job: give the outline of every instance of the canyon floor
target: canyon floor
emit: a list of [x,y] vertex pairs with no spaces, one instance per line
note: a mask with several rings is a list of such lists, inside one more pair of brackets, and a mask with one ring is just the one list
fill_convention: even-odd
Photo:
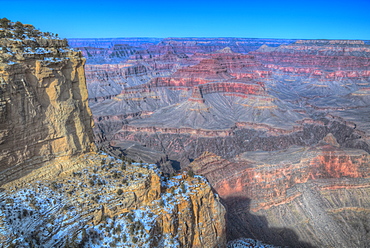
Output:
[[370,166],[369,162],[370,144],[370,41],[342,40],[298,40],[219,38],[169,38],[165,39],[125,38],[119,39],[70,39],[68,44],[81,50],[87,61],[85,68],[89,103],[95,124],[95,142],[108,153],[114,156],[127,156],[134,160],[157,164],[163,172],[170,175],[176,172],[189,171],[205,176],[220,197],[227,210],[227,239],[251,238],[275,245],[297,247],[367,247],[370,240]]

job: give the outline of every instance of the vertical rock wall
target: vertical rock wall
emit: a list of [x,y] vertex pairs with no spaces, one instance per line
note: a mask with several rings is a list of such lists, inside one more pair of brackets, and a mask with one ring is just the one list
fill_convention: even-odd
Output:
[[24,44],[14,43],[1,39],[14,53],[11,61],[7,63],[0,63],[0,182],[7,182],[27,173],[37,167],[43,162],[50,160],[57,156],[67,156],[92,150],[94,149],[93,140],[91,111],[88,107],[86,85],[84,71],[84,65],[85,61],[80,52],[58,47],[61,40],[56,40],[55,44],[51,42],[46,43],[47,47],[42,47],[46,54],[25,53],[23,48]]

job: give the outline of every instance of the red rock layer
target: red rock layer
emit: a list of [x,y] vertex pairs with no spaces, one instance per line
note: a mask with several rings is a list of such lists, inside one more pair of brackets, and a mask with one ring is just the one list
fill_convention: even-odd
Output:
[[277,62],[281,65],[287,64],[291,64],[296,66],[307,67],[314,67],[337,68],[346,68],[357,69],[368,68],[370,65],[370,58],[353,56],[341,56],[319,55],[315,55],[298,53],[298,54],[287,52],[275,52],[267,53],[253,52],[257,58],[265,63]]
[[308,40],[306,41],[298,41],[292,44],[287,45],[283,45],[277,48],[268,48],[265,46],[258,50],[251,52],[254,56],[268,68],[290,73],[302,74],[329,79],[349,78],[350,79],[365,79],[369,77],[370,67],[370,46],[365,45],[363,41],[348,41],[344,40],[340,41],[314,40]]
[[313,159],[310,163],[312,167],[311,168],[310,179],[327,178],[334,178],[349,177],[356,178],[365,177],[369,176],[369,172],[365,165],[369,162],[367,155],[357,156],[351,156],[343,152],[339,152],[334,150],[329,147],[329,149],[323,151],[321,155],[319,155]]
[[204,102],[202,91],[199,86],[194,86],[192,90],[192,94],[190,98],[189,97],[189,101],[197,102],[201,103],[205,103]]
[[347,152],[344,150],[327,145],[324,152],[320,152],[321,148],[318,150],[309,150],[307,154],[302,157],[300,163],[294,162],[284,161],[284,163],[270,164],[262,164],[249,161],[231,162],[224,159],[211,153],[206,153],[196,159],[189,165],[195,172],[206,176],[214,188],[221,197],[225,199],[232,197],[250,198],[254,204],[254,211],[271,207],[282,201],[286,202],[291,196],[287,191],[296,185],[308,182],[309,180],[320,179],[330,179],[346,177],[351,178],[365,178],[370,176],[370,168],[367,167],[370,161],[370,157],[366,152],[360,153]]
[[180,78],[174,77],[176,78],[168,77],[166,78],[162,77],[158,77],[154,79],[149,83],[150,87],[187,87],[191,88],[191,87],[203,84],[210,82],[210,80],[205,80],[207,79],[188,77],[190,78]]
[[234,53],[216,53],[214,54],[210,54],[209,57],[202,60],[196,65],[184,68],[179,69],[173,76],[178,77],[196,77],[216,79],[225,79],[233,77],[240,78],[257,78],[262,75],[264,76],[269,75],[269,72],[263,68],[263,65],[255,60],[254,56],[240,54]]
[[189,67],[179,69],[173,76],[176,77],[183,77],[187,78],[192,77],[196,78],[217,79],[226,79],[231,78],[225,65],[222,64],[219,60],[209,58],[211,59],[207,59],[201,60],[199,64]]
[[[370,70],[365,70],[353,71],[352,69],[348,69],[341,67],[344,69],[342,70],[329,71],[326,69],[321,69],[319,65],[318,66],[310,67],[302,67],[304,68],[299,67],[285,66],[273,64],[267,64],[266,67],[272,69],[279,70],[283,72],[294,73],[300,75],[309,74],[310,76],[317,77],[321,77],[327,79],[349,78],[350,79],[362,79],[370,76]],[[262,74],[263,72],[262,71],[261,75],[270,75],[271,73],[267,74],[269,73]],[[361,66],[358,67],[361,68]]]
[[[285,135],[300,131],[302,131],[304,127],[300,126],[294,126],[290,129],[287,130],[285,129],[274,128],[269,125],[261,123],[243,122],[238,122],[234,125],[239,128],[243,128],[250,129],[267,131],[269,135],[274,136]],[[267,98],[266,101],[271,100]]]
[[239,81],[214,82],[210,82],[210,80],[206,80],[197,78],[166,78],[158,77],[153,80],[148,84],[127,88],[122,91],[121,94],[124,94],[140,92],[150,92],[152,88],[161,87],[165,87],[172,90],[188,90],[195,89],[195,93],[193,90],[194,98],[202,99],[204,94],[219,93],[241,93],[237,96],[245,97],[242,95],[265,95],[264,84],[263,82],[243,81],[244,80]]

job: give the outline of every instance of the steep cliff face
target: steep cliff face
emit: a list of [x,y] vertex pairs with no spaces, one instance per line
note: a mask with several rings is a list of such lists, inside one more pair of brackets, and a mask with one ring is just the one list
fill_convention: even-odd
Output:
[[[66,41],[52,36],[41,35],[24,39],[6,37],[0,39],[2,48],[0,52],[4,62],[0,64],[0,90],[1,94],[0,123],[0,181],[5,182],[30,171],[42,163],[58,156],[68,156],[94,150],[93,140],[91,111],[88,107],[86,85],[84,73],[84,66],[85,60],[79,52],[68,49]],[[26,35],[31,35],[34,29],[24,28]],[[8,36],[13,35],[13,29],[8,29]]]
[[153,165],[117,159],[96,151],[93,141],[91,112],[87,104],[88,99],[84,73],[85,60],[79,51],[68,48],[67,43],[51,34],[39,32],[31,26],[0,19],[0,81],[0,185],[0,243],[5,247],[138,247],[226,247],[225,218],[225,210],[205,178],[184,173],[167,178]]

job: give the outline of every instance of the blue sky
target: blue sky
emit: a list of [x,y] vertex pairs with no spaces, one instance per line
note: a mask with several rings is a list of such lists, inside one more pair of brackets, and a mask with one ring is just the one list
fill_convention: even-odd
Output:
[[324,39],[361,39],[370,40],[370,0],[334,1],[317,0],[305,1],[301,0],[287,1],[256,0],[252,1],[225,0],[203,1],[199,0],[177,1],[158,0],[154,1],[126,0],[75,1],[67,0],[58,1],[50,0],[0,0],[0,17],[6,17],[11,20],[31,24],[43,31],[50,31],[66,38],[99,38],[132,37],[226,37],[265,38]]

